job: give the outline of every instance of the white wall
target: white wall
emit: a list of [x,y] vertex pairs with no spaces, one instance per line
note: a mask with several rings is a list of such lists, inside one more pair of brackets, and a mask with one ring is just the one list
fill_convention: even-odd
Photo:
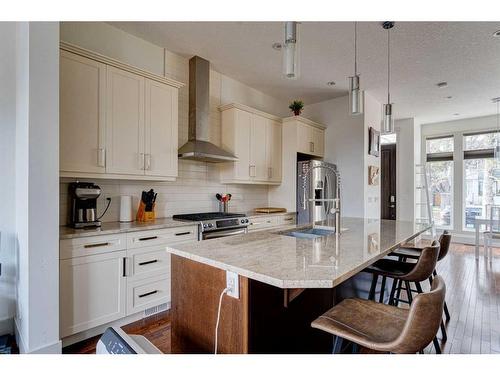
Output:
[[348,217],[364,217],[364,156],[363,152],[364,146],[364,129],[363,116],[350,116],[348,112],[348,96],[338,98],[306,106],[304,112],[304,116],[327,126],[325,133],[325,161],[337,164],[341,177],[342,199],[342,215]]
[[[364,217],[369,218],[375,218],[380,219],[381,215],[380,210],[380,194],[381,190],[380,167],[380,156],[368,155],[369,139],[369,128],[372,127],[377,131],[381,131],[382,109],[381,111],[382,105],[377,101],[367,92],[364,92],[364,128],[363,132],[364,144],[364,149],[363,153],[364,157],[364,166],[363,171],[364,175],[363,179],[365,203],[364,212]],[[379,181],[377,185],[368,185],[368,166],[374,166],[379,168]]]
[[395,121],[395,129],[397,136],[396,177],[397,181],[396,188],[396,194],[397,220],[402,220],[413,221],[415,214],[415,164],[419,163],[419,159],[415,159],[415,129],[414,118]]
[[19,278],[17,287],[18,301],[18,308],[16,316],[16,337],[21,352],[57,353],[62,349],[59,337],[59,305],[58,196],[59,107],[59,24],[54,22],[50,23],[39,22],[31,23],[17,23],[17,57],[16,134],[16,226],[18,237],[18,268]]
[[304,116],[327,126],[325,134],[325,156],[323,160],[337,164],[341,175],[342,193],[342,215],[349,217],[371,217],[380,218],[380,185],[368,186],[368,165],[380,166],[380,157],[368,156],[368,128],[371,126],[380,131],[381,105],[367,93],[365,93],[364,115],[351,116],[348,111],[348,96],[338,98],[306,106],[304,112]]
[[[102,220],[115,221],[118,217],[118,195],[131,194],[138,200],[141,190],[153,188],[158,191],[157,212],[158,217],[167,217],[173,214],[217,209],[216,192],[228,192],[234,194],[231,206],[232,211],[244,211],[268,204],[268,188],[264,186],[240,185],[223,185],[219,183],[216,164],[179,160],[179,177],[175,183],[116,181],[103,181],[95,180],[104,191],[97,205],[100,212],[104,209],[105,197],[110,196],[115,198],[110,210]],[[99,22],[62,22],[61,27],[61,40],[72,43],[152,72],[170,77],[186,84],[179,92],[179,147],[184,144],[188,137],[188,58],[177,54],[127,33],[108,24]],[[278,116],[288,115],[288,103],[269,96],[232,78],[211,70],[210,75],[210,122],[209,137],[211,142],[220,145],[221,137],[221,118],[218,106],[233,102],[241,103]],[[61,183],[61,206],[60,210],[61,224],[65,224],[67,216],[67,179]]]
[[0,188],[0,195],[2,199],[0,214],[0,263],[2,263],[2,273],[0,277],[0,335],[13,332],[13,318],[15,313],[16,243],[16,233],[15,180],[15,154],[16,122],[15,103],[16,81],[16,23],[0,22],[0,147],[0,175],[1,179]]

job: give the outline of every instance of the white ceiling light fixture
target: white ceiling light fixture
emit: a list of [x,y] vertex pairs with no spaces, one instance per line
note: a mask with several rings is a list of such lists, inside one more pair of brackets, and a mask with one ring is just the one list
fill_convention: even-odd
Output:
[[499,164],[500,162],[500,110],[500,97],[492,98],[492,102],[496,104],[496,124],[497,126],[496,139],[494,151],[494,158],[496,163]]
[[360,89],[360,78],[357,72],[357,22],[354,22],[354,75],[349,78],[349,111],[351,115],[357,115],[363,113],[363,103],[362,92]]
[[300,72],[299,59],[298,26],[298,22],[290,21],[285,22],[285,31],[284,44],[282,45],[283,55],[283,73],[287,79],[298,79]]
[[392,104],[390,100],[390,31],[394,26],[394,22],[390,21],[386,21],[382,23],[382,27],[387,31],[387,103],[383,105],[382,134],[394,133],[394,120],[392,114]]

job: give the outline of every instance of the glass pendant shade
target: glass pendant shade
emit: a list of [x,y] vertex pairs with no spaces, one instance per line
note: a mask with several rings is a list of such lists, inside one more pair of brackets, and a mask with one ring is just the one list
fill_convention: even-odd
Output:
[[287,79],[298,79],[300,70],[299,63],[298,33],[298,27],[297,22],[285,22],[285,40],[282,48],[283,52],[283,73]]
[[349,110],[352,115],[357,115],[363,113],[363,93],[360,89],[359,80],[359,75],[354,75],[356,76],[349,77]]
[[392,104],[388,103],[390,104],[385,104],[383,105],[382,124],[382,133],[384,134],[393,133],[394,131],[394,123],[392,113]]

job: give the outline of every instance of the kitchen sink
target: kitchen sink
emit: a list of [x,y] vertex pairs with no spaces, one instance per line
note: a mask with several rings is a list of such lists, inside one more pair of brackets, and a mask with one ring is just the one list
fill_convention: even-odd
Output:
[[286,231],[279,233],[282,235],[289,236],[297,238],[312,239],[325,236],[334,235],[335,234],[335,230],[331,230],[316,228],[305,228],[307,229],[297,230],[292,230]]

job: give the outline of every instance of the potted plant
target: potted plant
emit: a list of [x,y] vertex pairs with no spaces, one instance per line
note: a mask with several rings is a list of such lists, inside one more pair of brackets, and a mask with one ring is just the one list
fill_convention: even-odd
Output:
[[299,100],[295,100],[289,105],[289,109],[293,112],[295,116],[299,116],[301,113],[304,106],[304,105],[303,101]]

